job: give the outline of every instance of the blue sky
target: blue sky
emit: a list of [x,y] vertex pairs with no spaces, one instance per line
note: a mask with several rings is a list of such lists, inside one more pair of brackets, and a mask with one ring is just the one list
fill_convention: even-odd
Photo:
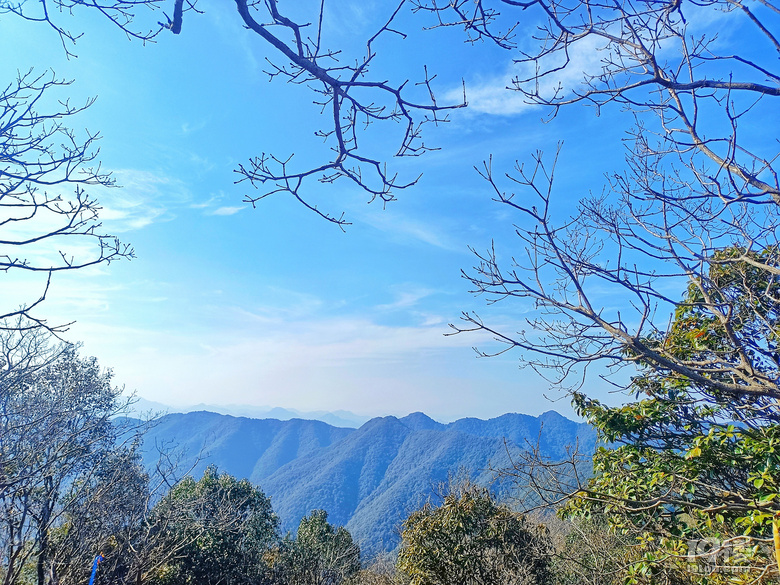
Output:
[[[0,19],[0,75],[7,80],[18,70],[52,68],[58,76],[76,80],[57,97],[81,100],[97,95],[97,103],[70,124],[102,133],[101,159],[123,188],[93,192],[102,203],[105,228],[135,246],[137,259],[57,277],[44,312],[53,321],[77,321],[66,336],[114,370],[116,382],[148,399],[178,405],[197,403],[269,405],[309,410],[347,409],[365,415],[400,414],[421,410],[441,420],[515,412],[537,414],[553,408],[571,416],[568,400],[548,401],[563,396],[530,370],[519,370],[515,355],[477,360],[471,346],[490,348],[491,340],[472,335],[444,336],[461,311],[474,311],[509,331],[520,328],[533,307],[516,302],[486,307],[484,299],[471,295],[460,272],[475,263],[468,246],[484,250],[493,239],[504,258],[521,252],[508,211],[492,201],[489,188],[473,169],[492,154],[495,168],[502,169],[540,149],[552,154],[559,140],[564,140],[556,200],[562,211],[572,211],[580,197],[601,190],[605,173],[622,166],[622,132],[630,122],[626,113],[571,107],[550,123],[542,123],[543,111],[527,106],[504,88],[513,72],[512,54],[486,45],[466,46],[455,29],[419,33],[420,21],[410,20],[409,38],[382,44],[377,69],[392,80],[421,79],[423,63],[439,75],[434,86],[440,99],[456,99],[465,80],[470,107],[453,113],[451,123],[427,130],[426,143],[442,148],[421,158],[389,162],[404,177],[424,177],[385,208],[349,184],[308,185],[310,200],[353,223],[343,233],[284,195],[263,200],[255,210],[241,201],[252,187],[235,183],[235,166],[262,152],[293,153],[302,165],[317,160],[322,148],[313,134],[322,118],[305,88],[269,81],[262,68],[269,49],[241,28],[230,3],[204,2],[204,15],[187,14],[181,36],[163,34],[147,46],[126,39],[108,23],[89,15],[78,15],[67,24],[86,33],[75,48],[78,58],[67,59],[53,31],[6,16]],[[384,2],[337,2],[324,27],[331,44],[356,52],[388,10]],[[375,126],[364,143],[375,153],[394,151],[393,134]],[[7,290],[34,290],[35,284],[2,275]],[[575,56],[580,71],[592,63],[593,55]],[[593,379],[591,389],[603,396],[604,385]]]

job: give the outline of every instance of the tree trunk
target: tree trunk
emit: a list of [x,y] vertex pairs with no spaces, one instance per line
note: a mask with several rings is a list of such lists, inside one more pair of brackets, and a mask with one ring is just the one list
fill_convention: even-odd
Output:
[[53,487],[53,481],[51,476],[47,476],[44,481],[44,500],[38,524],[39,551],[36,565],[37,573],[37,585],[46,585],[45,571],[49,550],[49,526],[51,518],[53,503],[53,497],[52,493]]

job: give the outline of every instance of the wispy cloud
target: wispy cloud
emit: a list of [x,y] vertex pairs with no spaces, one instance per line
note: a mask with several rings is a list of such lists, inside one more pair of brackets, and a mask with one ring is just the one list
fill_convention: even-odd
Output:
[[198,209],[202,210],[204,215],[211,216],[229,216],[240,212],[247,207],[244,205],[221,205],[226,198],[225,192],[221,191],[212,194],[209,198],[205,200],[192,203],[188,206],[193,209]]
[[[511,68],[506,74],[494,79],[479,81],[467,87],[468,112],[508,116],[518,114],[535,107],[527,103],[523,96],[518,92],[510,90],[508,86],[511,75]],[[459,90],[450,90],[445,95],[445,99],[455,99]]]
[[[284,327],[284,323],[301,321],[308,322],[317,318],[318,314],[326,307],[326,301],[315,295],[273,286],[267,286],[257,291],[262,300],[251,307],[233,307],[220,312],[227,316],[232,316],[236,321],[253,328],[260,324],[264,327],[273,326]],[[328,310],[333,310],[339,307],[331,303],[327,305]]]
[[395,291],[395,300],[390,303],[377,305],[377,309],[385,311],[389,311],[410,308],[418,304],[418,302],[438,292],[428,288],[413,286],[408,286]]
[[190,208],[195,209],[204,209],[212,207],[221,201],[224,195],[221,192],[217,195],[213,195],[208,199],[204,201],[200,201],[190,204]]
[[167,209],[160,206],[147,206],[144,201],[130,198],[121,198],[117,197],[111,202],[110,206],[104,205],[100,213],[101,219],[111,225],[116,226],[113,231],[122,232],[141,229],[153,223],[166,214]]
[[378,230],[385,232],[395,239],[417,241],[446,250],[463,253],[467,253],[468,251],[462,240],[447,232],[440,226],[436,226],[421,219],[413,218],[403,214],[385,209],[378,213],[366,212],[354,212],[354,216],[364,223]]
[[[518,63],[512,60],[503,73],[495,77],[476,79],[466,82],[466,94],[468,105],[466,112],[504,116],[513,116],[540,107],[527,101],[521,92],[512,89],[514,79],[529,79],[534,75],[535,65],[531,63]],[[570,90],[582,84],[585,72],[593,74],[601,68],[601,62],[605,55],[601,48],[603,41],[594,37],[588,37],[575,45],[568,53],[569,63],[561,70],[541,78],[538,82],[538,91],[543,96],[552,96],[560,86],[565,91]],[[542,69],[552,69],[563,64],[558,59],[562,56],[557,55],[539,64]],[[462,100],[462,86],[446,91],[445,98],[449,100]]]
[[100,217],[111,230],[118,233],[141,229],[153,223],[174,219],[176,209],[188,205],[192,196],[185,183],[160,173],[135,169],[119,169],[112,172],[120,188],[102,189],[97,195],[101,208]]
[[208,212],[209,215],[226,216],[233,215],[245,209],[245,207],[237,206],[222,206]]
[[326,4],[323,22],[324,33],[329,36],[340,37],[359,38],[363,36],[370,30],[369,26],[375,26],[378,14],[385,18],[388,16],[383,13],[379,13],[378,8],[382,10],[387,9],[384,4],[371,1],[343,1]]
[[209,121],[208,119],[203,119],[196,122],[190,123],[191,122],[186,122],[182,124],[181,129],[182,133],[186,135],[200,131],[208,125]]

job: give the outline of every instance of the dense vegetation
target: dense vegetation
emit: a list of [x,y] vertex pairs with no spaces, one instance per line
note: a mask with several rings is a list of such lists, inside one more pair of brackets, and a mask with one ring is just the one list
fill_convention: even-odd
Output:
[[[594,461],[596,477],[567,504],[567,514],[602,514],[616,530],[638,533],[645,557],[634,565],[633,571],[659,576],[666,571],[680,571],[687,555],[707,557],[709,561],[725,567],[738,566],[746,581],[760,582],[777,571],[779,560],[771,545],[778,521],[777,501],[780,477],[780,419],[775,398],[765,391],[753,390],[734,373],[749,361],[753,380],[774,375],[777,357],[778,309],[778,284],[756,264],[765,260],[766,253],[757,255],[729,247],[719,252],[718,257],[735,261],[712,267],[706,281],[690,284],[667,332],[647,339],[646,344],[660,347],[680,361],[707,365],[707,376],[685,376],[670,368],[650,367],[643,362],[640,374],[631,381],[637,400],[620,407],[608,407],[581,394],[574,395],[579,408],[615,448],[599,448]],[[713,303],[729,307],[729,320],[725,323],[705,308]],[[719,385],[736,384],[732,390]]]

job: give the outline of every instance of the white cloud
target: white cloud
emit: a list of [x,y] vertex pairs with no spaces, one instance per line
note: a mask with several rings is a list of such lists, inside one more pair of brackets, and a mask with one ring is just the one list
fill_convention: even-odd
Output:
[[74,327],[74,334],[85,341],[85,352],[100,351],[100,362],[115,369],[118,383],[125,384],[146,396],[172,402],[204,401],[217,402],[246,402],[252,394],[264,389],[277,395],[271,402],[304,405],[316,393],[326,388],[343,387],[344,394],[365,404],[367,396],[359,397],[372,389],[359,387],[369,380],[410,378],[403,383],[412,384],[415,377],[410,370],[427,369],[427,361],[447,361],[446,354],[455,348],[463,357],[473,355],[469,349],[475,340],[472,336],[444,337],[448,329],[442,324],[413,327],[385,326],[360,316],[290,322],[284,319],[264,323],[250,333],[244,326],[201,335],[130,327],[112,327],[102,322],[79,321]]
[[[532,77],[535,67],[532,63],[519,63],[512,61],[503,73],[494,77],[466,81],[466,94],[468,105],[466,112],[506,116],[516,115],[540,107],[528,102],[521,92],[510,89],[514,79],[522,80]],[[582,84],[585,72],[592,74],[600,70],[602,60],[606,55],[601,49],[605,42],[594,36],[585,38],[572,47],[568,55],[570,60],[564,69],[541,78],[538,82],[538,91],[542,96],[551,97],[560,85],[564,91],[569,91]],[[562,55],[557,55],[540,64],[542,70],[562,65]],[[445,98],[449,100],[462,100],[462,86],[446,91]]]
[[[235,316],[236,320],[255,328],[259,323],[264,327],[273,326],[283,328],[285,323],[299,321],[308,321],[325,308],[325,303],[318,297],[314,295],[276,287],[264,287],[260,293],[264,300],[262,304],[249,308],[241,308],[235,307],[225,310],[225,315]],[[334,308],[329,305],[329,309]]]
[[100,213],[100,218],[109,225],[116,226],[113,231],[122,232],[141,229],[151,224],[166,213],[166,209],[159,207],[147,207],[141,202],[132,202],[126,200],[122,201],[114,201],[112,207],[104,206]]
[[434,290],[426,288],[412,286],[395,292],[395,300],[391,303],[378,305],[376,309],[387,311],[402,309],[407,309],[416,305],[421,300],[438,292]]
[[[477,82],[467,87],[468,111],[496,115],[515,115],[534,107],[526,102],[524,97],[518,92],[512,91],[507,87],[511,76],[507,73],[499,78]],[[459,90],[452,90],[445,94],[445,99],[454,99]]]
[[463,253],[468,253],[467,248],[460,239],[452,236],[440,227],[424,221],[406,216],[387,209],[377,212],[353,212],[354,216],[364,223],[374,228],[387,233],[394,238],[415,240],[445,250]]
[[102,208],[100,216],[110,231],[118,233],[142,229],[153,223],[170,220],[174,217],[176,209],[188,205],[192,197],[186,185],[182,181],[168,177],[160,173],[134,169],[119,169],[111,172],[120,188],[103,189],[96,191],[96,196]]
[[242,206],[223,206],[209,212],[207,213],[210,215],[225,216],[234,215],[246,208]]
[[190,208],[195,209],[205,209],[212,206],[218,202],[222,199],[222,195],[211,196],[208,200],[190,204]]
[[204,119],[197,122],[193,123],[186,122],[182,124],[181,128],[182,134],[190,134],[201,130],[206,127],[209,121],[208,119]]
[[212,193],[210,197],[203,201],[194,202],[188,205],[190,208],[203,210],[204,215],[217,216],[229,216],[240,212],[247,207],[244,205],[220,205],[225,200],[226,196],[224,192],[220,190],[216,193]]

